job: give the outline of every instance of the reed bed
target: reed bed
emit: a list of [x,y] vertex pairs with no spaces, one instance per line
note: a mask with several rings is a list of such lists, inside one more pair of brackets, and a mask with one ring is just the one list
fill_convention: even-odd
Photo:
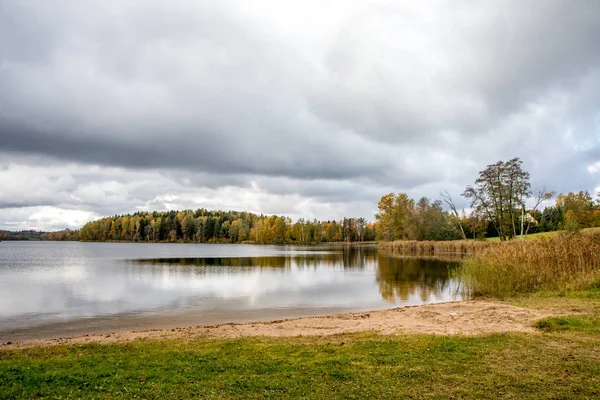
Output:
[[413,240],[411,241],[404,241],[382,242],[379,245],[379,250],[383,251],[389,254],[399,255],[426,256],[454,254],[476,254],[489,247],[498,244],[486,241],[465,240],[447,241],[419,241]]
[[465,260],[456,273],[462,280],[467,292],[473,296],[485,296],[506,297],[515,294],[533,292],[542,290],[555,291],[577,290],[595,288],[600,288],[600,232],[589,232],[591,233],[565,234],[531,241],[523,240],[515,240],[490,246]]

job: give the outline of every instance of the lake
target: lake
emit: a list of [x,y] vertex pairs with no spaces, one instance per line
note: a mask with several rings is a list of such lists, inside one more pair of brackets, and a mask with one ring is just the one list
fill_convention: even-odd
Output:
[[459,285],[448,273],[457,263],[432,259],[394,258],[379,254],[375,248],[316,246],[278,246],[256,245],[47,242],[0,242],[0,342],[121,330],[158,328],[278,319],[380,309],[403,306],[460,300]]

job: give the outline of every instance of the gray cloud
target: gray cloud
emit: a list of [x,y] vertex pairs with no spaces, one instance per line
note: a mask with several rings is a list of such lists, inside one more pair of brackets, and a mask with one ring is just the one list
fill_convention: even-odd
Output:
[[429,7],[416,15],[405,10],[403,4],[382,8],[370,8],[367,13],[347,21],[330,50],[326,64],[328,73],[312,98],[315,112],[348,128],[391,143],[439,139],[439,131],[459,131],[465,138],[482,134],[527,105],[547,96],[550,91],[576,85],[587,74],[598,70],[600,55],[595,49],[595,37],[600,36],[600,4],[592,1],[582,2],[577,6],[565,1],[549,1],[542,8],[536,3],[488,2],[475,8],[471,2],[464,2],[463,7],[457,6],[456,2],[444,2],[440,10]]
[[[131,25],[102,25],[95,13],[84,13],[82,19],[91,18],[97,27],[91,30],[77,23],[74,31],[61,32],[60,40],[46,39],[46,46],[52,47],[52,57],[43,56],[38,60],[20,56],[19,49],[7,45],[9,57],[1,76],[3,89],[0,99],[2,105],[3,147],[7,150],[47,154],[71,160],[139,168],[184,167],[215,173],[251,173],[309,178],[324,176],[339,178],[379,172],[384,166],[372,149],[366,149],[367,155],[353,165],[344,165],[344,160],[357,143],[325,129],[322,123],[302,113],[302,100],[297,85],[301,85],[302,69],[285,46],[270,43],[250,26],[223,14],[226,10],[208,8],[192,10],[194,18],[183,16],[175,9],[168,9],[174,20],[167,24],[159,11],[140,18],[124,6],[120,11],[123,18],[131,18]],[[7,25],[5,36],[29,37],[26,32],[35,21],[31,15],[22,15],[19,25]],[[96,11],[105,9],[96,3],[88,6]],[[49,37],[59,35],[47,26]],[[28,11],[15,7],[14,13]],[[23,53],[29,54],[25,40]],[[184,27],[177,23],[183,17]]]
[[0,209],[38,209],[72,210],[92,216],[156,208],[216,207],[332,218],[344,213],[371,217],[379,197],[390,191],[405,191],[415,197],[434,197],[445,187],[457,197],[486,164],[520,155],[531,173],[534,186],[563,191],[597,188],[600,181],[587,167],[599,161],[600,54],[594,40],[600,36],[600,3],[593,1],[504,2],[495,1],[483,3],[438,1],[433,4],[398,4],[381,1],[332,1],[326,8],[319,2],[210,2],[179,0],[171,2],[114,0],[78,2],[0,0]]

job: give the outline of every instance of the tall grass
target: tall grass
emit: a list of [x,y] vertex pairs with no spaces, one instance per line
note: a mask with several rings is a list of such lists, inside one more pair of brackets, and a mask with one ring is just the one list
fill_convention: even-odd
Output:
[[546,290],[558,291],[584,289],[595,286],[600,286],[600,231],[575,234],[563,234],[549,238],[529,241],[519,240],[495,244],[468,258],[456,272],[463,282],[467,291],[474,296],[485,296],[506,297],[514,294]]
[[448,241],[424,241],[409,240],[405,241],[381,242],[378,249],[387,253],[402,255],[433,255],[456,254],[472,254],[477,253],[493,245],[492,243],[485,241],[464,240]]

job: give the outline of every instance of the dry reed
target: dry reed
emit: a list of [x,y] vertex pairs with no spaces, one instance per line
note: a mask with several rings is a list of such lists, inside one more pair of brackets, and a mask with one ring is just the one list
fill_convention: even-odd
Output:
[[435,255],[454,254],[474,254],[480,252],[484,249],[496,244],[491,242],[468,240],[444,241],[414,241],[404,241],[382,242],[379,245],[379,250],[392,254],[399,255],[410,255],[414,256],[425,255],[431,256]]
[[600,285],[600,232],[565,234],[546,239],[530,240],[516,240],[491,246],[476,254],[463,262],[457,273],[462,279],[466,289],[472,296],[489,296],[504,297],[519,293],[547,290],[559,291],[584,289]]

